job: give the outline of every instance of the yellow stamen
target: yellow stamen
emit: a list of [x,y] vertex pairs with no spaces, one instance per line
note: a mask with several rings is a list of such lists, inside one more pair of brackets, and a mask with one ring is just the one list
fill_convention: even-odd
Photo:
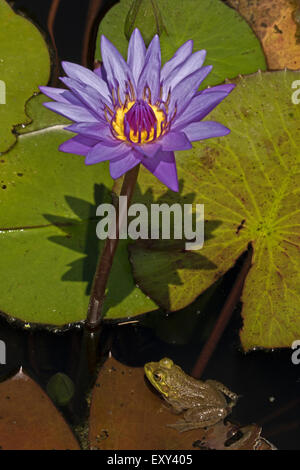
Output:
[[[159,109],[156,105],[152,105],[148,103],[155,115],[157,123],[156,136],[154,127],[152,127],[149,136],[147,131],[142,131],[140,137],[139,134],[135,134],[133,130],[130,130],[130,141],[136,143],[140,143],[142,144],[152,142],[155,138],[159,138],[163,132],[162,129],[163,128],[162,124],[166,120],[164,112]],[[124,119],[126,114],[132,107],[135,103],[135,101],[131,101],[124,104],[124,106],[116,109],[115,116],[114,120],[112,122],[112,126],[116,136],[119,140],[126,141],[128,140],[125,134],[124,123]]]

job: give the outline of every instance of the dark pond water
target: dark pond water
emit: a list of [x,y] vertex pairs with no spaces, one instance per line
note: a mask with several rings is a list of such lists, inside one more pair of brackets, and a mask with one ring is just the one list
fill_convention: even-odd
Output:
[[[86,423],[87,412],[85,396],[93,383],[98,369],[110,348],[115,358],[131,366],[141,366],[146,362],[168,356],[190,373],[195,364],[205,341],[222,306],[238,271],[238,267],[227,274],[212,297],[204,306],[203,298],[199,298],[187,310],[167,316],[154,314],[135,324],[105,324],[99,333],[92,335],[86,333],[82,327],[77,326],[63,333],[57,333],[36,328],[23,330],[17,323],[11,324],[4,318],[0,318],[0,334],[7,346],[7,366],[0,366],[0,379],[4,379],[14,374],[22,366],[45,390],[51,377],[58,372],[68,375],[75,385],[75,395],[68,405],[61,408],[68,422],[74,427]],[[255,422],[263,426],[263,435],[281,449],[300,449],[300,366],[293,365],[291,361],[291,350],[279,350],[270,352],[256,351],[246,354],[241,351],[239,340],[239,329],[243,326],[238,305],[205,371],[204,378],[213,378],[222,382],[242,397],[233,411],[232,418],[243,425]],[[55,35],[60,58],[80,62],[82,42],[87,6],[88,1],[68,1],[62,0],[55,27]],[[15,0],[15,6],[22,9],[44,29],[51,0]]]

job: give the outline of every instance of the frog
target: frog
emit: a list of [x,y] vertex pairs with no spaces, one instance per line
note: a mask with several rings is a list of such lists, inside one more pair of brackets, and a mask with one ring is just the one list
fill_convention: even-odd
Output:
[[186,374],[179,365],[174,364],[173,360],[165,357],[158,362],[149,362],[145,364],[144,369],[146,377],[152,385],[160,394],[176,414],[182,414],[182,419],[173,424],[166,425],[173,428],[180,432],[183,432],[194,429],[212,426],[223,420],[230,414],[238,399],[238,395],[231,391],[222,383],[215,380],[207,380],[203,381],[192,377]]

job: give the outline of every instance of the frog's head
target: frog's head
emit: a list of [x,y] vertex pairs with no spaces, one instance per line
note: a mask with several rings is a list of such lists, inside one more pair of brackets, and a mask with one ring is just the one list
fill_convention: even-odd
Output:
[[174,391],[174,386],[178,381],[178,377],[182,372],[181,367],[176,366],[171,359],[167,358],[163,358],[158,362],[150,362],[144,365],[145,374],[151,383],[166,399],[169,395],[170,390]]

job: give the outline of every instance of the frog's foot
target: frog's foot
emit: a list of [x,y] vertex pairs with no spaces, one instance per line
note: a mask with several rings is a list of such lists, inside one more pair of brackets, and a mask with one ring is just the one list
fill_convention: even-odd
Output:
[[184,432],[189,430],[207,427],[216,424],[227,416],[230,410],[226,407],[206,406],[200,406],[187,410],[184,414],[184,419],[179,421],[175,424],[167,425],[169,427],[175,428],[180,432]]
[[228,405],[231,408],[235,406],[239,397],[238,395],[231,391],[223,384],[215,380],[210,380],[210,379],[206,381],[206,382],[213,386],[216,389],[221,392],[230,399],[230,403],[229,401]]

